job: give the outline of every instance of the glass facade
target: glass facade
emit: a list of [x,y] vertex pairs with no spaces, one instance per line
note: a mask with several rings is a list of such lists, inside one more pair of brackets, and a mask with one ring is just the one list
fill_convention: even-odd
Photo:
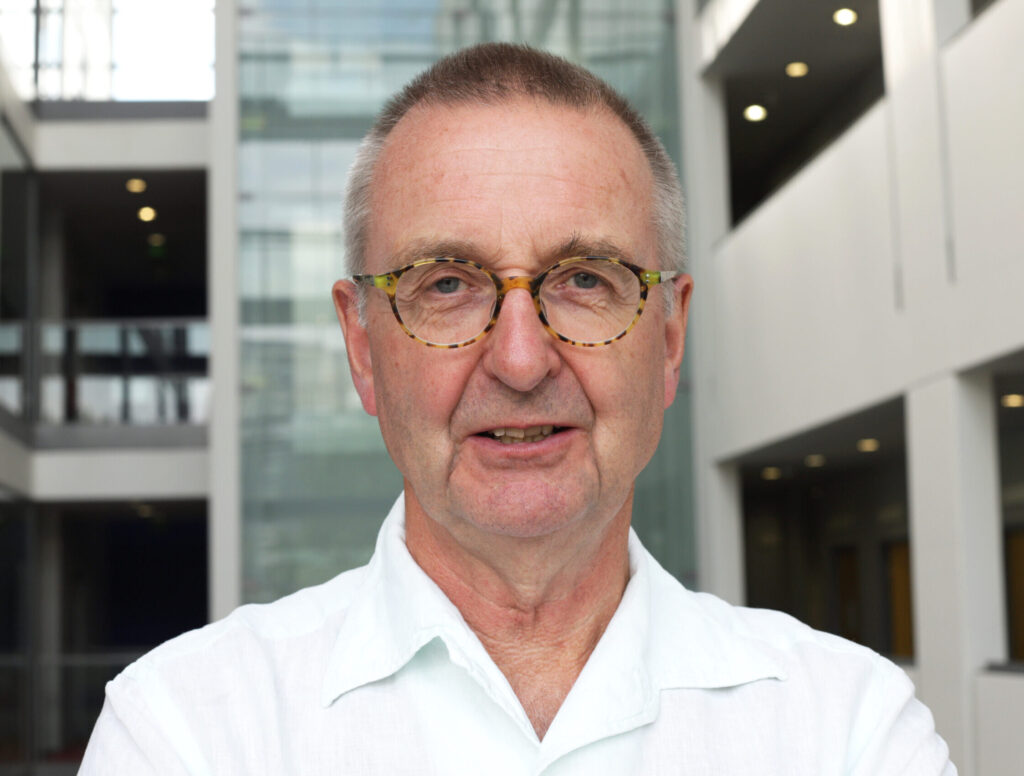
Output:
[[[676,159],[680,158],[673,15],[666,0],[582,2],[575,0],[370,3],[263,0],[243,5],[238,32],[240,101],[239,195],[242,403],[243,598],[264,602],[367,561],[380,523],[402,485],[386,454],[374,419],[365,415],[350,382],[342,340],[328,290],[343,271],[341,204],[347,169],[359,142],[386,98],[439,57],[462,46],[489,40],[523,41],[578,61],[610,82],[646,116]],[[688,390],[684,387],[667,418],[661,448],[638,484],[634,524],[663,564],[687,582],[694,572]]]
[[25,100],[209,100],[213,94],[214,29],[213,20],[214,0],[5,0],[0,5],[0,38],[6,69],[19,96]]

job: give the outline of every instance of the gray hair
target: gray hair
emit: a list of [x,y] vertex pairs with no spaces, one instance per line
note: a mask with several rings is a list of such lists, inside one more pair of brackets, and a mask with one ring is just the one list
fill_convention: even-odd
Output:
[[685,259],[683,196],[674,164],[646,121],[609,85],[585,69],[554,55],[523,45],[503,43],[486,43],[461,50],[443,58],[418,76],[386,104],[370,131],[360,145],[349,173],[344,206],[344,226],[347,270],[351,274],[364,273],[374,170],[390,132],[407,113],[417,105],[500,104],[522,97],[541,98],[552,104],[583,110],[602,107],[609,110],[623,122],[637,140],[649,164],[654,180],[654,225],[657,240],[659,268],[683,270]]

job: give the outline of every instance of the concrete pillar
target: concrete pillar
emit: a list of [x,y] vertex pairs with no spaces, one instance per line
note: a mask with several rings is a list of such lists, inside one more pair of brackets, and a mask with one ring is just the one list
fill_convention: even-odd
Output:
[[908,456],[908,480],[916,658],[919,695],[934,712],[937,728],[949,744],[953,758],[963,773],[976,773],[975,680],[988,663],[1006,659],[1006,625],[1002,602],[1001,535],[996,414],[990,375],[945,375],[912,388],[907,395],[906,432]]
[[935,335],[951,326],[947,302],[958,273],[954,239],[945,117],[939,60],[939,20],[945,26],[954,15],[948,10],[951,0],[879,0],[894,206],[898,217],[894,220],[897,270],[903,307],[910,314],[911,334],[915,343],[911,373],[926,373],[930,364],[942,363],[949,338]]
[[[702,343],[713,343],[715,289],[710,268],[715,246],[730,229],[725,101],[720,84],[705,80],[701,74],[709,50],[722,40],[703,41],[701,24],[684,23],[677,25],[683,137],[683,187],[686,192],[701,192],[688,201],[688,263],[696,282],[689,330],[702,332],[700,338],[690,337],[687,355],[691,365],[696,498],[697,578],[699,589],[714,593],[733,603],[744,603],[745,593],[741,493],[738,470],[732,465],[722,465],[716,460],[712,442],[718,438],[717,424],[720,417],[714,360],[717,354],[712,347],[701,348]],[[720,33],[743,18],[753,4],[746,0],[711,9],[722,15],[711,28]],[[677,20],[696,19],[695,0],[676,0]]]
[[239,362],[240,352],[237,203],[238,104],[237,65],[238,56],[236,36],[238,13],[237,0],[223,0],[216,4],[216,95],[211,104],[211,128],[210,173],[208,179],[209,237],[208,286],[211,340],[210,377],[213,386],[209,427],[210,477],[209,532],[209,618],[222,618],[241,603],[241,588],[240,389]]

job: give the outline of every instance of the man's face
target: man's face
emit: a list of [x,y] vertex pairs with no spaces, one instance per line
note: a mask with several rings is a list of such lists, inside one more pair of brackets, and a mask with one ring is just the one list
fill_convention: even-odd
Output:
[[[407,509],[418,510],[454,532],[478,531],[517,536],[540,536],[588,521],[607,522],[628,508],[634,479],[656,449],[664,410],[674,396],[681,356],[689,278],[652,289],[642,318],[626,337],[606,347],[582,348],[555,340],[542,327],[527,291],[513,289],[506,297],[496,327],[481,341],[459,349],[430,348],[407,337],[394,319],[384,292],[369,290],[366,332],[356,325],[349,286],[335,286],[355,381],[367,411],[378,415],[385,444],[406,481]],[[504,105],[417,107],[403,118],[390,135],[376,170],[367,245],[367,272],[380,273],[419,259],[445,255],[474,260],[502,276],[535,275],[559,259],[589,253],[612,254],[649,269],[658,266],[652,219],[652,175],[637,142],[617,118],[602,110],[582,112],[537,101],[519,101]],[[555,431],[540,441],[505,444],[489,435],[494,429],[523,428],[553,426]],[[676,293],[676,313],[667,317],[661,295]]]

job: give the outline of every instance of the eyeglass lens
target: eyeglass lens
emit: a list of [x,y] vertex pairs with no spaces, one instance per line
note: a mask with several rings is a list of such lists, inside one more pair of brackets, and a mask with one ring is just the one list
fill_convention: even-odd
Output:
[[[634,273],[617,262],[600,259],[581,259],[559,264],[545,275],[539,291],[541,307],[552,329],[568,339],[583,343],[594,343],[613,338],[623,332],[636,317],[641,297],[641,283]],[[396,307],[404,325],[419,338],[435,344],[457,344],[474,338],[484,330],[492,317],[498,291],[488,275],[472,265],[447,262],[423,264],[409,269],[399,277],[395,295]]]

